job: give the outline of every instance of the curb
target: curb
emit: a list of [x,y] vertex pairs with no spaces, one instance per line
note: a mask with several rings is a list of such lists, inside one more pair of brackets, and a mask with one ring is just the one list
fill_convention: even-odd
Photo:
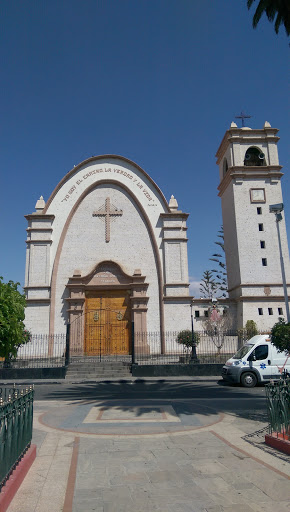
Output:
[[32,444],[23,457],[10,476],[8,480],[0,493],[0,512],[6,512],[11,502],[24,479],[36,457],[36,445]]

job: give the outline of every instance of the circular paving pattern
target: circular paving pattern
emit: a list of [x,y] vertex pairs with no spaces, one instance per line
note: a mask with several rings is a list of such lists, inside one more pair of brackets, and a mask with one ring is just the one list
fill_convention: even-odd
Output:
[[43,414],[40,419],[41,423],[50,427],[72,432],[102,435],[146,435],[151,434],[190,431],[217,423],[222,419],[222,415],[205,406],[179,400],[170,401],[138,400],[104,400],[100,401],[81,402],[77,404],[54,408]]

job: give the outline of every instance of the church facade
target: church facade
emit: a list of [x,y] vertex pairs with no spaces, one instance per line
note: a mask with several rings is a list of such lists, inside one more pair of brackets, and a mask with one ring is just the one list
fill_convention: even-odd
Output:
[[[130,352],[132,322],[136,333],[175,331],[190,328],[190,305],[187,250],[187,214],[180,211],[173,195],[168,203],[161,191],[148,174],[132,161],[115,155],[106,155],[90,158],[73,168],[59,183],[45,204],[42,197],[36,202],[36,212],[25,216],[28,222],[25,288],[27,299],[25,326],[33,333],[65,334],[67,324],[70,323],[71,339],[76,339],[75,352],[94,353],[101,337],[107,339],[107,351]],[[113,338],[120,340],[118,346],[110,347]],[[161,336],[161,350],[166,350],[165,341]],[[150,345],[146,349],[150,354]]]
[[[193,311],[195,330],[203,330],[211,309],[208,299],[191,298],[189,291],[187,244],[187,214],[179,210],[173,195],[168,203],[161,191],[148,174],[132,161],[113,154],[89,158],[72,169],[58,184],[46,203],[41,197],[36,204],[36,212],[25,216],[28,222],[25,288],[27,300],[25,325],[32,333],[49,335],[64,334],[69,323],[71,344],[77,353],[95,353],[100,340],[106,340],[106,352],[129,353],[132,348],[132,329],[134,325],[136,349],[148,354],[153,352],[145,333],[159,333],[161,353],[167,352],[165,332],[191,329],[191,315]],[[218,193],[221,199],[228,286],[228,298],[219,300],[220,312],[230,312],[232,330],[244,327],[248,320],[254,320],[261,331],[269,331],[279,318],[287,319],[287,307],[284,290],[286,286],[290,294],[290,264],[285,220],[282,212],[278,227],[274,214],[269,211],[270,205],[283,203],[281,183],[282,174],[277,151],[278,133],[267,121],[262,129],[240,128],[233,122],[225,134],[216,155],[219,168],[219,180]],[[283,289],[278,233],[279,229],[286,284]]]

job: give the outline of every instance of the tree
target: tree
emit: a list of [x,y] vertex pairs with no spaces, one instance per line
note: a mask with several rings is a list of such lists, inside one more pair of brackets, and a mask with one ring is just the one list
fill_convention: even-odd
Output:
[[221,254],[217,253],[213,254],[210,260],[216,262],[219,268],[210,271],[216,274],[215,281],[217,285],[217,291],[221,293],[220,297],[226,297],[227,288],[227,276],[225,256],[224,241],[224,231],[222,225],[221,228],[218,232],[218,236],[221,240],[215,242],[215,244],[219,246]]
[[218,286],[215,280],[211,271],[206,270],[203,274],[203,278],[201,279],[200,288],[201,297],[204,298],[209,299],[211,300],[215,295]]
[[278,323],[276,323],[273,327],[271,331],[271,341],[274,346],[281,352],[286,351],[289,357],[290,355],[290,323],[286,323],[282,318],[280,318]]
[[[270,23],[275,21],[274,28],[277,35],[281,24],[284,25],[286,32],[289,37],[290,33],[290,9],[289,0],[259,0],[255,13],[253,17],[253,27],[256,28],[261,18],[264,13],[266,14]],[[257,0],[247,0],[247,6],[249,10],[253,4]]]
[[220,315],[218,307],[214,304],[209,312],[209,318],[203,322],[203,326],[207,335],[209,336],[213,343],[216,347],[219,355],[227,335],[229,335],[228,331],[232,328],[233,323],[233,319],[232,314],[228,313]]
[[12,280],[5,284],[2,277],[0,277],[0,357],[4,357],[7,362],[10,358],[17,355],[17,350],[19,346],[30,341],[31,335],[29,331],[25,328],[24,324],[25,312],[24,314],[26,304],[25,295],[20,293],[18,290],[19,283],[14,283]]

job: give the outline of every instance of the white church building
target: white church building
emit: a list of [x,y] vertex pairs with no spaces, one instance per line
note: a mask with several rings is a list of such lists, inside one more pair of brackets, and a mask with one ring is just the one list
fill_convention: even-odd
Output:
[[[134,162],[114,154],[88,158],[65,175],[46,202],[41,197],[36,204],[36,211],[26,216],[28,222],[25,289],[27,299],[26,326],[32,333],[65,334],[67,323],[71,326],[71,337],[76,339],[75,351],[93,354],[101,338],[106,337],[109,351],[113,339],[119,339],[115,352],[124,353],[130,351],[132,321],[136,333],[178,331],[191,328],[191,306],[196,318],[195,330],[205,314],[204,301],[190,296],[189,287],[187,245],[187,213],[182,212],[173,196],[168,202],[151,177]],[[225,300],[233,315],[235,328],[243,327],[248,319],[254,320],[260,330],[270,329],[280,316],[285,317],[285,305],[275,216],[269,212],[269,205],[283,202],[281,186],[282,174],[277,152],[278,132],[266,122],[262,129],[238,128],[234,122],[226,132],[216,154],[220,180],[218,191],[222,205],[229,298]],[[280,221],[281,241],[289,295],[290,287],[290,265],[285,220]],[[161,333],[161,350],[166,351],[166,341]],[[149,344],[145,349],[150,353]]]
[[[106,351],[125,353],[130,351],[132,321],[136,333],[175,331],[190,328],[190,304],[187,250],[187,214],[180,211],[173,196],[168,203],[161,191],[148,174],[130,160],[114,155],[105,155],[87,159],[72,169],[55,188],[46,204],[42,198],[37,201],[35,212],[26,216],[28,226],[25,289],[27,298],[26,325],[32,333],[57,334],[65,333],[67,323],[71,325],[71,339],[75,340],[74,351],[94,354],[101,339],[106,339]],[[163,333],[160,341],[162,350],[166,351]],[[142,349],[150,352],[150,347],[144,347],[144,341]],[[110,347],[113,342],[119,346]]]

